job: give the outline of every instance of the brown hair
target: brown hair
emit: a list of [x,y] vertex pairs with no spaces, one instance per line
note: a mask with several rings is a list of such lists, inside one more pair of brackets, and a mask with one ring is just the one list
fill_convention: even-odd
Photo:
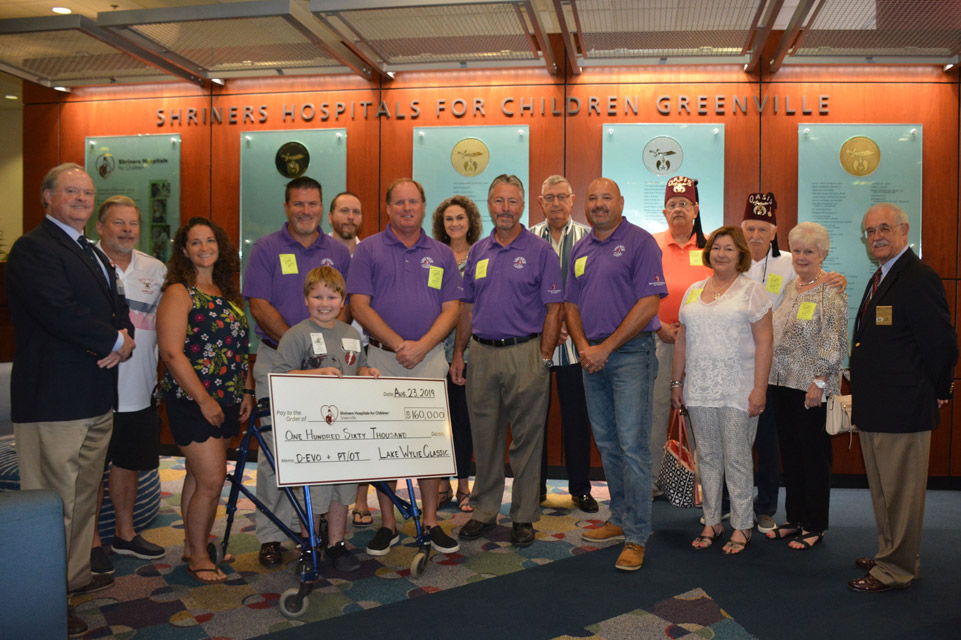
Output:
[[708,238],[702,258],[704,265],[713,268],[710,262],[710,251],[717,239],[724,236],[730,237],[738,251],[738,260],[736,266],[736,272],[741,273],[747,272],[750,269],[752,262],[751,252],[745,239],[743,233],[739,227],[729,225],[718,228]]
[[303,294],[306,299],[314,287],[319,284],[324,284],[337,293],[346,298],[346,285],[342,274],[336,269],[330,266],[322,266],[311,269],[306,276],[303,289]]
[[433,214],[433,221],[432,234],[435,239],[449,246],[451,239],[444,226],[444,213],[450,207],[455,205],[463,208],[467,214],[469,222],[469,227],[466,237],[468,245],[472,246],[479,239],[482,227],[479,209],[469,197],[461,195],[455,195],[443,201],[435,210]]
[[242,305],[243,299],[238,288],[234,283],[234,274],[239,271],[239,260],[237,251],[224,230],[211,220],[201,217],[193,217],[177,231],[173,243],[171,257],[167,264],[167,273],[162,289],[166,290],[172,284],[182,284],[189,289],[196,283],[196,268],[185,254],[187,234],[193,227],[206,226],[212,230],[218,245],[218,259],[214,265],[212,278],[215,285],[221,290],[223,297],[236,304]]
[[120,195],[116,195],[108,198],[102,203],[98,211],[98,222],[103,223],[110,208],[114,206],[126,206],[134,208],[136,210],[138,217],[138,222],[141,218],[141,213],[135,201],[126,196]]
[[385,200],[386,204],[391,205],[391,197],[393,192],[396,187],[402,184],[407,183],[413,184],[417,189],[423,203],[426,203],[426,198],[423,186],[418,182],[410,178],[400,178],[393,181],[388,188],[386,193]]

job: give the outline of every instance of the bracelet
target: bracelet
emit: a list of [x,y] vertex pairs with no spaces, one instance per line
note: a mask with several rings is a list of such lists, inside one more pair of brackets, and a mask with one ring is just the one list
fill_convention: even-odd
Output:
[[683,385],[682,381],[678,380],[671,380],[670,383],[670,387],[671,389],[676,388],[684,386]]
[[243,388],[243,393],[248,395],[255,396],[256,396],[256,393],[254,389],[245,388],[244,390]]

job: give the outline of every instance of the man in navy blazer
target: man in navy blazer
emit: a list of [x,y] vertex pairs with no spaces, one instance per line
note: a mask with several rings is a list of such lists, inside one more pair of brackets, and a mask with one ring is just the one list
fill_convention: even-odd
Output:
[[939,424],[939,409],[949,401],[953,391],[954,367],[958,357],[958,346],[942,282],[933,269],[922,262],[908,246],[909,221],[905,213],[894,204],[881,203],[868,210],[862,223],[870,252],[881,265],[866,289],[857,317],[850,361],[854,424],[861,430],[860,440],[878,531],[878,554],[873,558],[858,558],[854,564],[869,573],[848,583],[850,589],[861,592],[875,592],[908,587],[920,574],[919,549],[924,510],[931,432]]
[[[11,404],[22,489],[53,489],[63,499],[67,565],[67,588],[69,593],[88,593],[105,588],[114,582],[112,576],[91,576],[89,551],[94,534],[96,498],[112,428],[117,389],[117,364],[130,357],[135,345],[125,296],[108,259],[81,235],[94,207],[94,187],[89,175],[78,165],[70,163],[53,168],[44,178],[40,192],[46,215],[41,224],[16,241],[9,254],[5,282],[15,334],[15,352],[11,386]],[[71,634],[83,633],[87,625],[70,611],[67,624]]]

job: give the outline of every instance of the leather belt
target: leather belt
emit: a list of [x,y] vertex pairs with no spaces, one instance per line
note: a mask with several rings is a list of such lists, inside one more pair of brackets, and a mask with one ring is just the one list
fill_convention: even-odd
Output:
[[388,352],[395,353],[395,351],[379,341],[368,335],[368,343],[373,346]]
[[517,345],[525,343],[533,339],[540,337],[541,333],[534,333],[527,336],[516,337],[501,339],[487,339],[481,338],[476,335],[472,335],[472,338],[481,344],[494,347],[504,347]]

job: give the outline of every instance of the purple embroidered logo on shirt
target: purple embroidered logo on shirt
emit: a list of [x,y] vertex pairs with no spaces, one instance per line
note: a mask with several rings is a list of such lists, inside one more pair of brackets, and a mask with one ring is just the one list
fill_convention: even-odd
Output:
[[521,269],[525,268],[527,262],[524,257],[516,257],[513,262],[513,267],[516,269]]

